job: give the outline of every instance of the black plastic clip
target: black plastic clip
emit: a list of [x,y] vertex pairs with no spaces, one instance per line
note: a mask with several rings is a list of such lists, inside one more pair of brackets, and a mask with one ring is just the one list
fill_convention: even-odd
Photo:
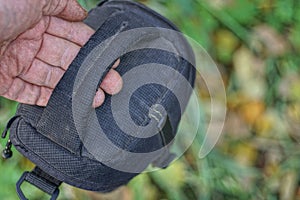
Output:
[[62,182],[52,177],[40,169],[41,168],[36,167],[32,172],[24,172],[20,179],[19,180],[16,185],[16,190],[20,200],[28,200],[21,189],[21,186],[25,181],[33,185],[49,195],[51,195],[51,199],[49,200],[56,200],[59,195],[59,191],[58,187],[59,187],[61,183]]

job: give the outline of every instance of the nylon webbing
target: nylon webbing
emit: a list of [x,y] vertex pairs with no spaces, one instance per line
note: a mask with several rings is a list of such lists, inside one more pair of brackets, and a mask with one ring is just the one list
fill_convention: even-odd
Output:
[[49,175],[36,166],[33,171],[29,172],[25,172],[18,182],[17,183],[17,192],[21,200],[27,200],[21,188],[22,183],[26,181],[27,182],[38,188],[51,196],[51,200],[55,200],[57,197],[59,193],[59,191],[58,187],[59,187],[61,183],[62,182],[58,180]]

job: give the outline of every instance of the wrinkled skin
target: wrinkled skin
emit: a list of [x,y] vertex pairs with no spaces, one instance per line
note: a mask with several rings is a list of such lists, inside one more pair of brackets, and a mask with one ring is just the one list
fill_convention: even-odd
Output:
[[[0,95],[9,99],[23,103],[42,106],[46,106],[49,99],[55,87],[81,48],[88,40],[94,31],[85,24],[81,22],[87,15],[86,11],[80,7],[76,0],[0,0]],[[107,75],[95,95],[93,106],[98,108],[104,101],[105,93],[112,94],[118,93],[122,87],[122,80],[119,74],[114,70],[118,65],[121,60],[118,60],[111,71]]]

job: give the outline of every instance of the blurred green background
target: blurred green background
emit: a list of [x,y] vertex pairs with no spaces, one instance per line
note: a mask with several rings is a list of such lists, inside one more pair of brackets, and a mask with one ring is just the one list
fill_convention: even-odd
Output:
[[[155,172],[142,174],[131,181],[128,186],[123,187],[112,193],[105,195],[78,190],[64,184],[61,188],[60,200],[71,200],[82,199],[91,200],[102,199],[149,200],[162,199],[185,200],[194,199],[207,200],[214,199],[218,200],[227,199],[278,199],[287,200],[300,199],[300,92],[300,1],[296,0],[165,0],[145,0],[140,1],[167,17],[177,25],[184,33],[193,38],[206,49],[217,64],[220,71],[226,88],[227,98],[227,116],[223,134],[214,150],[204,159],[198,159],[199,142],[195,142],[182,157],[167,169]],[[14,150],[14,157],[6,161],[0,161],[0,198],[6,200],[16,200],[15,184],[24,170],[31,170],[33,165]],[[2,131],[7,121],[15,113],[16,103],[0,98],[0,121]],[[199,77],[197,83],[201,101],[205,105],[210,103],[209,94]],[[30,199],[49,199],[39,191],[27,185],[23,185]],[[97,1],[87,0],[78,0],[87,10],[96,5]],[[6,141],[1,141],[0,149],[3,149]]]

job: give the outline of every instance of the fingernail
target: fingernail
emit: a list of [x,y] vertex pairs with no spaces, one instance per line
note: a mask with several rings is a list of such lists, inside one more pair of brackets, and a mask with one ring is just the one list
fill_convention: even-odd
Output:
[[114,64],[112,67],[113,69],[117,68],[120,63],[120,59],[118,59]]

